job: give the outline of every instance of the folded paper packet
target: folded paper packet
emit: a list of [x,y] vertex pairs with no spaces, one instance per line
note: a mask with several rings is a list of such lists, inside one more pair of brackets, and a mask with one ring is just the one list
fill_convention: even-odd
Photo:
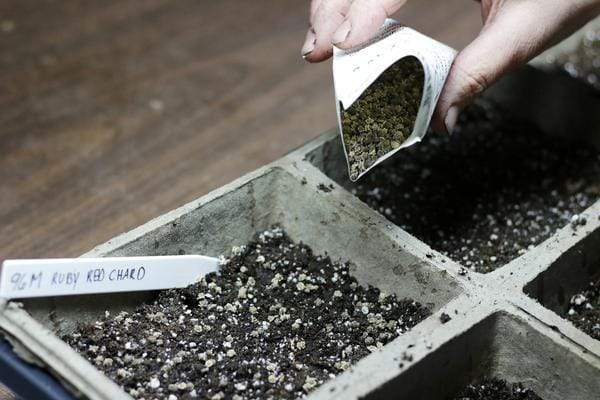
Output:
[[[455,50],[393,20],[388,19],[374,38],[361,46],[347,50],[334,48],[333,61],[333,74],[338,125],[346,157],[350,179],[356,181],[374,167],[394,154],[401,149],[420,141],[426,133],[442,89],[456,54]],[[376,159],[358,167],[352,164],[353,158],[349,156],[349,132],[344,132],[343,115],[384,73],[388,74],[389,70],[401,60],[414,59],[422,68],[422,77],[423,85],[421,99],[410,135],[402,143],[394,142],[392,148],[383,155],[377,154]],[[402,75],[391,75],[392,80]],[[360,135],[361,131],[351,133]]]

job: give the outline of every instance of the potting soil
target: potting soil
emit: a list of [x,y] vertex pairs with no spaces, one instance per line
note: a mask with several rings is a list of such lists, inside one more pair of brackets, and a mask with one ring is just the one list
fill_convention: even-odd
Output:
[[460,392],[460,394],[452,398],[452,400],[543,400],[531,390],[526,388],[521,383],[511,384],[507,383],[506,381],[495,378],[485,378],[477,382],[469,385]]
[[328,257],[314,255],[307,245],[292,243],[281,229],[276,228],[259,234],[249,245],[233,249],[233,255],[224,262],[220,275],[210,274],[195,284],[183,289],[163,291],[153,303],[144,305],[131,313],[111,314],[91,325],[81,327],[74,333],[63,338],[133,397],[139,399],[187,399],[191,398],[228,399],[259,399],[301,398],[329,379],[347,369],[354,363],[406,331],[431,313],[415,301],[381,293],[377,288],[360,286],[350,274],[348,263],[333,263]]
[[[458,125],[452,136],[430,133],[423,141],[401,151],[381,166],[375,169],[350,188],[360,199],[398,225],[436,249],[465,266],[479,272],[489,272],[505,264],[548,238],[558,229],[569,224],[580,213],[600,198],[600,153],[587,144],[546,136],[531,124],[509,116],[491,102],[479,101],[461,114]],[[578,219],[573,229],[580,227],[586,221]]]
[[594,282],[590,282],[586,289],[578,293],[571,298],[569,307],[564,316],[580,329],[595,339],[600,340],[600,278]]

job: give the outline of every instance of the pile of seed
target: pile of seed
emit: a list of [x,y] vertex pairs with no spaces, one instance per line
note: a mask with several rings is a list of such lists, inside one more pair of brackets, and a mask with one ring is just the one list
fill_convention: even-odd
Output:
[[539,396],[519,383],[509,384],[506,381],[495,378],[485,378],[479,382],[469,385],[458,395],[452,398],[454,400],[542,400]]
[[399,61],[389,68],[346,110],[342,112],[342,130],[350,167],[350,175],[352,179],[357,179],[358,175],[373,165],[378,158],[399,147],[411,134],[416,118],[422,95],[424,76],[422,65],[415,57],[409,57]]
[[532,125],[508,116],[491,103],[481,101],[462,113],[457,127],[453,136],[430,134],[420,143],[403,150],[379,168],[374,169],[351,189],[362,200],[395,223],[436,249],[467,267],[480,272],[489,272],[505,264],[548,238],[558,229],[574,221],[574,229],[586,223],[585,219],[576,216],[600,198],[600,153],[588,145],[545,136]]
[[581,292],[573,296],[570,301],[570,305],[566,314],[566,318],[583,331],[595,339],[600,340],[600,279],[594,282],[590,282],[587,288]]
[[349,273],[349,264],[331,262],[329,258],[314,255],[309,247],[291,242],[280,228],[260,233],[249,245],[234,249],[231,258],[224,260],[220,275],[209,274],[198,283],[184,289],[163,291],[154,303],[145,305],[131,313],[122,312],[114,316],[109,315],[90,326],[84,326],[63,338],[136,399],[260,399],[300,398],[357,361],[402,334],[430,314],[428,310],[412,300],[398,300],[395,295],[387,295],[372,287],[361,287]]

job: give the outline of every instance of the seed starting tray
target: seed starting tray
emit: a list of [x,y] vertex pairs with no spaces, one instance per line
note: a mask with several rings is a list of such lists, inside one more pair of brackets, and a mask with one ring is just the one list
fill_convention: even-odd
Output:
[[[310,399],[444,399],[483,374],[525,384],[545,400],[598,399],[600,392],[600,344],[559,315],[567,307],[570,297],[600,274],[600,200],[581,214],[588,222],[578,227],[566,226],[544,242],[490,274],[472,272],[418,240],[357,199],[344,187],[349,184],[345,162],[338,133],[328,132],[286,156],[204,196],[93,249],[83,257],[188,254],[227,255],[232,246],[248,243],[255,233],[279,224],[295,242],[304,242],[318,254],[328,253],[334,260],[351,261],[351,271],[360,283],[373,285],[386,292],[413,299],[429,307],[433,314],[410,330],[309,394]],[[0,302],[0,326],[16,353],[28,361],[46,368],[77,396],[93,399],[130,399],[129,395],[56,336],[71,331],[77,323],[95,321],[108,309],[111,313],[131,309],[156,295],[141,292],[29,300],[23,303]],[[485,95],[534,120],[548,135],[584,133],[590,142],[600,146],[600,98],[574,79],[527,67],[507,77]]]

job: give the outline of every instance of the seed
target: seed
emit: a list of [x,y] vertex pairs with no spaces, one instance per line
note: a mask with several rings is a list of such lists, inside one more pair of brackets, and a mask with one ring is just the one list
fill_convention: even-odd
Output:
[[378,77],[376,81],[363,92],[359,98],[347,109],[341,112],[343,136],[346,146],[350,167],[350,176],[354,178],[371,166],[378,158],[399,147],[410,136],[420,103],[424,76],[423,69],[419,61],[415,58],[406,58],[397,62]]

